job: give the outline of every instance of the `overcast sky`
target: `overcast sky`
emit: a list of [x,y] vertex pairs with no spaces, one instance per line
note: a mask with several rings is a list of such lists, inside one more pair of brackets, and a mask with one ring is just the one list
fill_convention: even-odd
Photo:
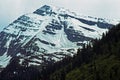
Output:
[[63,7],[72,11],[73,12],[77,12],[79,14],[83,14],[91,16],[99,17],[104,18],[115,19],[119,19],[120,21],[120,0],[0,0],[0,29],[1,29],[6,26],[10,23],[16,19],[20,16],[27,13],[30,13],[41,7],[41,6],[46,4],[60,7]]

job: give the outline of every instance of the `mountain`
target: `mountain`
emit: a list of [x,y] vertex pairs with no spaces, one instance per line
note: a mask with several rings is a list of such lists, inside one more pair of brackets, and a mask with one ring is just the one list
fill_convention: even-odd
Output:
[[71,12],[70,11],[63,8],[54,7],[52,6],[45,5],[43,6],[32,13],[23,15],[13,22],[6,27],[4,29],[0,34],[0,64],[1,68],[4,68],[5,67],[11,62],[12,58],[17,57],[15,56],[19,57],[20,62],[19,63],[19,64],[24,65],[26,64],[28,66],[34,65],[37,66],[42,65],[46,65],[51,62],[53,63],[57,61],[59,61],[68,56],[72,56],[76,53],[77,49],[78,48],[82,48],[83,44],[85,44],[92,40],[92,39],[99,38],[101,37],[104,32],[108,31],[111,27],[117,23],[117,21],[99,18],[97,18],[89,16],[84,16],[76,15],[75,13]]

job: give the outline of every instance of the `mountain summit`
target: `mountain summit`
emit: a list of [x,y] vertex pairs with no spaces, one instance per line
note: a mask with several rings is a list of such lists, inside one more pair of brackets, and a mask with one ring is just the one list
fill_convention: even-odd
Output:
[[103,32],[104,33],[105,32],[114,25],[116,24],[116,22],[111,20],[99,18],[95,18],[90,16],[81,16],[77,15],[74,13],[64,9],[65,8],[59,8],[53,7],[46,5],[43,6],[32,13],[23,15],[16,20],[12,23],[7,26],[0,34],[0,66],[2,67],[6,67],[10,62],[10,60],[16,56],[17,56],[20,58],[20,62],[19,62],[22,66],[27,60],[27,64],[28,66],[35,65],[40,65],[47,64],[50,62],[55,62],[61,60],[65,57],[74,55],[77,49],[82,47],[83,44],[85,44],[91,40],[96,38],[100,38]]

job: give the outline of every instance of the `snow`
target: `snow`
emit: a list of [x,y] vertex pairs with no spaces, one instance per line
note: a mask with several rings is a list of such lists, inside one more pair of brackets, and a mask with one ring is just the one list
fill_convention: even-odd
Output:
[[10,37],[6,43],[5,46],[8,50],[10,44],[12,40],[12,37]]
[[[70,18],[69,21],[72,22],[67,25],[72,25],[74,29],[74,30],[79,31],[81,31],[82,32],[84,36],[94,38],[92,39],[99,38],[100,38],[104,32],[105,34],[105,32],[109,30],[107,29],[103,29],[98,27],[96,24],[91,26],[83,23],[73,18]],[[96,31],[85,30],[87,29],[81,28],[83,27],[94,30]],[[81,27],[80,28],[80,26],[81,26]]]
[[57,32],[56,35],[52,35],[48,34],[45,35],[40,32],[37,34],[39,35],[35,36],[41,39],[50,43],[54,43],[56,45],[52,47],[51,45],[44,44],[38,41],[39,42],[35,42],[37,43],[37,46],[38,44],[40,48],[41,47],[47,50],[49,52],[47,53],[52,53],[58,51],[62,51],[59,49],[64,48],[70,48],[68,47],[72,48],[70,47],[74,48],[76,45],[68,40],[67,37],[64,32],[63,27],[62,30],[56,31]]
[[35,65],[36,66],[40,66],[40,64],[31,62],[29,62],[28,66]]
[[22,54],[20,53],[19,53],[15,56],[20,56]]
[[42,63],[42,60],[36,59],[32,59],[32,61],[36,61],[37,62]]
[[24,60],[25,59],[20,59],[20,60],[19,64],[23,64],[22,63]]
[[10,61],[12,57],[11,56],[7,56],[7,52],[8,50],[1,56],[0,57],[0,68],[2,68],[6,67],[9,63],[9,61]]

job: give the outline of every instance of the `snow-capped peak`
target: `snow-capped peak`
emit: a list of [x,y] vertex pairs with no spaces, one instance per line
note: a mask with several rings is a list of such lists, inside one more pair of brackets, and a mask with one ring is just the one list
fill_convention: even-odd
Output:
[[[85,44],[91,40],[95,38],[100,38],[104,32],[108,31],[108,28],[111,28],[114,24],[110,23],[112,22],[105,19],[97,18],[96,18],[88,16],[79,16],[70,11],[63,8],[54,7],[52,6],[45,5],[43,6],[32,13],[24,15],[20,17],[12,23],[7,26],[0,34],[0,58],[6,58],[7,55],[9,59],[4,59],[6,60],[6,64],[8,64],[11,58],[12,57],[16,56],[20,56],[22,62],[28,59],[29,66],[30,65],[40,65],[43,63],[45,63],[51,61],[58,61],[62,59],[67,56],[71,56],[75,54],[77,48],[81,48],[83,44]],[[3,65],[1,61],[0,65]],[[21,64],[23,63],[21,62],[20,62]]]
[[68,9],[66,9],[62,7],[58,7],[50,5],[51,6],[47,5],[45,5],[35,11],[34,13],[40,14],[41,15],[45,15],[43,16],[48,15],[57,15],[55,14],[60,15],[66,15],[75,16],[76,18],[80,18],[85,19],[90,21],[101,22],[114,24],[118,24],[119,22],[116,20],[112,19],[112,20],[104,18],[93,17],[91,16],[86,16],[82,14],[77,14],[79,13],[72,12]]
[[46,16],[47,15],[55,15],[58,14],[56,15],[61,14],[68,14],[66,13],[67,11],[65,9],[52,6],[45,5],[35,11],[34,13],[35,13]]

